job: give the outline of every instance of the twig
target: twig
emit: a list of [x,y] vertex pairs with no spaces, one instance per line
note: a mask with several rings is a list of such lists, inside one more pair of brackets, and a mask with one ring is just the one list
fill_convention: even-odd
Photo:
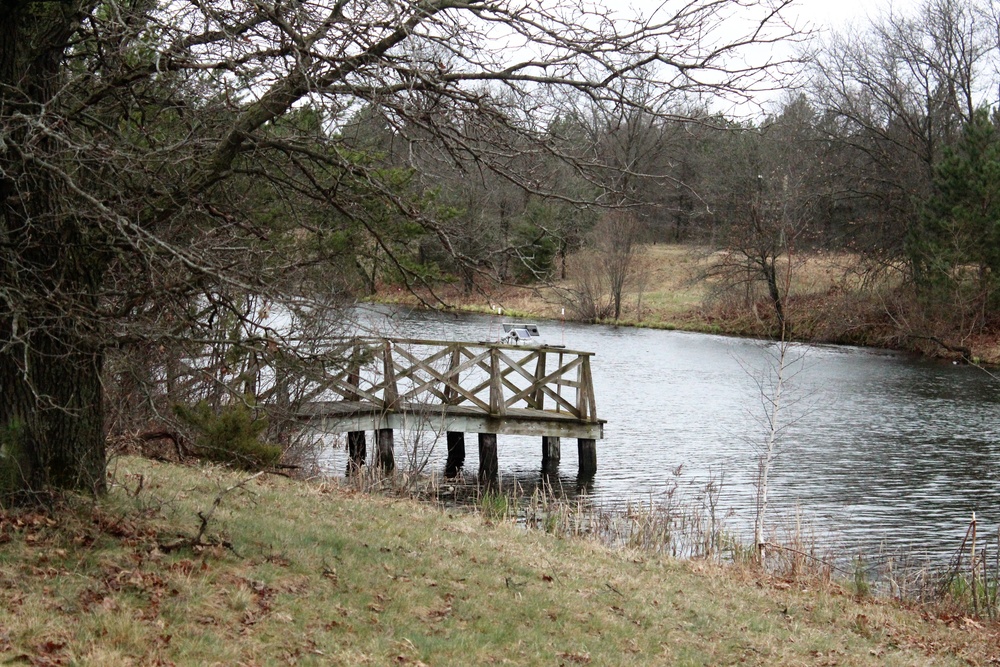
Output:
[[976,549],[977,531],[977,521],[975,512],[972,513],[971,528],[970,565],[971,588],[974,616],[979,616],[977,587]]
[[987,616],[990,620],[994,620],[994,613],[993,606],[989,598],[988,570],[987,565],[987,553],[985,545],[982,550],[982,571],[983,603],[986,608]]
[[197,515],[200,520],[200,526],[197,535],[192,538],[183,537],[170,543],[160,544],[159,548],[163,551],[167,552],[187,547],[188,548],[219,546],[223,546],[235,553],[232,544],[224,540],[219,541],[211,540],[205,542],[204,538],[209,522],[225,496],[237,489],[242,488],[251,481],[263,475],[266,471],[260,471],[221,491],[215,498],[211,507],[207,513],[199,511]]

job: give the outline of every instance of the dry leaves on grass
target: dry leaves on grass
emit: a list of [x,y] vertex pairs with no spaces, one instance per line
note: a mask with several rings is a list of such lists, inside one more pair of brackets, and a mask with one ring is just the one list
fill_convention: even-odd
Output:
[[36,667],[52,667],[70,664],[70,659],[65,652],[67,642],[62,639],[47,639],[32,646],[32,653],[18,655],[7,662],[14,663],[26,663]]

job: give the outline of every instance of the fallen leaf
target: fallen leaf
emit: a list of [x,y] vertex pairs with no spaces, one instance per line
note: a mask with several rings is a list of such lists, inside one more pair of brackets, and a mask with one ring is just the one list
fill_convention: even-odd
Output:
[[564,652],[559,654],[560,657],[578,664],[588,664],[591,660],[589,653]]

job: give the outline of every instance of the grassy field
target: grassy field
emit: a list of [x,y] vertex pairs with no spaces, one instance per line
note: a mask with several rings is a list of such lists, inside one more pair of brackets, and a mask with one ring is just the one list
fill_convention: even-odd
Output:
[[[704,328],[721,317],[734,315],[727,311],[730,302],[737,297],[743,301],[744,289],[721,290],[719,281],[707,275],[720,255],[706,248],[669,244],[645,245],[636,260],[636,275],[626,285],[623,296],[622,324],[687,328]],[[568,279],[533,287],[502,287],[491,289],[487,295],[480,293],[464,295],[456,287],[440,286],[438,293],[445,302],[470,310],[488,311],[501,305],[507,313],[525,313],[558,319],[565,304],[565,294],[577,286],[573,274],[590,269],[570,260]],[[853,257],[833,253],[813,253],[795,258],[791,290],[792,301],[801,301],[842,293],[858,283],[851,273]],[[380,295],[386,300],[417,301],[401,291]]]
[[[1000,660],[996,630],[957,616],[943,620],[880,601],[859,601],[836,585],[764,577],[733,567],[676,561],[639,552],[607,549],[587,540],[566,538],[414,502],[360,494],[339,487],[264,476],[250,480],[215,467],[183,467],[135,458],[115,459],[111,491],[102,501],[69,500],[50,511],[0,513],[0,663],[42,665],[587,665],[978,665]],[[200,514],[209,519],[199,540]]]

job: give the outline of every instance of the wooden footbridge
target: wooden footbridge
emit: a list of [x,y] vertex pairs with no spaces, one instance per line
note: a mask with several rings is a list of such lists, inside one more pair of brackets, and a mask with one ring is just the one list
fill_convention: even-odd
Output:
[[366,431],[375,432],[375,464],[388,471],[394,467],[393,432],[398,429],[447,433],[447,475],[457,474],[465,459],[465,433],[478,433],[481,480],[494,480],[497,474],[497,434],[541,436],[543,469],[559,464],[561,437],[577,438],[581,475],[592,475],[596,470],[596,440],[603,438],[604,421],[597,417],[590,363],[591,354],[557,347],[385,338],[353,340],[348,363],[337,373],[326,376],[324,396],[303,406],[301,417],[323,432],[348,432],[349,467],[362,466],[366,460]]

